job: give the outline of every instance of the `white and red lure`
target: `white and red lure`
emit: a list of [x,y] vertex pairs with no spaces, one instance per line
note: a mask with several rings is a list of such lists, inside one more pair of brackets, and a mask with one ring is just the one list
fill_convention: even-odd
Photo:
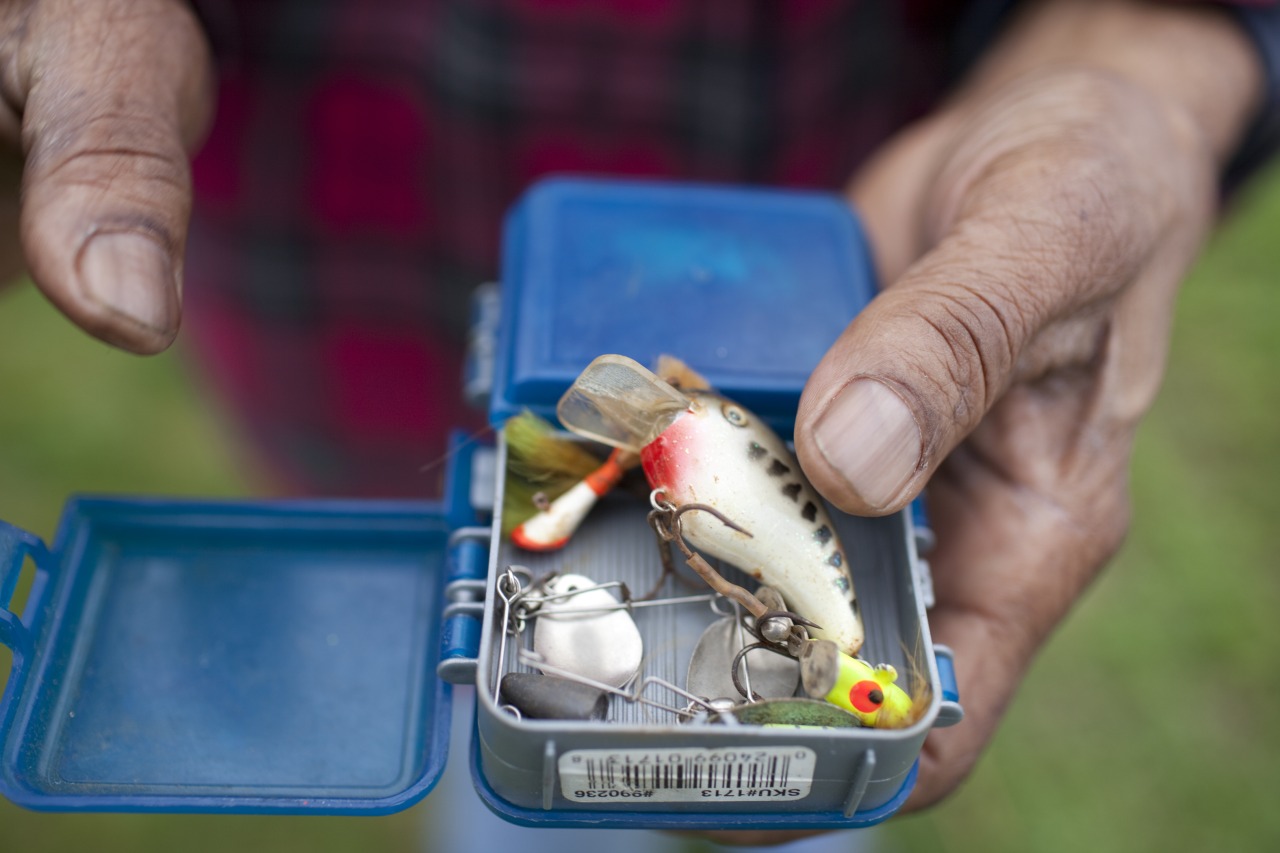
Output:
[[556,411],[560,422],[572,432],[639,455],[647,479],[662,500],[677,508],[695,503],[712,508],[741,528],[737,531],[709,513],[687,512],[681,520],[683,537],[701,551],[728,562],[782,594],[791,610],[817,624],[812,636],[833,641],[841,651],[853,656],[861,648],[864,636],[849,568],[842,544],[823,503],[783,441],[763,421],[744,408],[704,387],[675,387],[625,355],[603,355],[591,363],[562,398]]
[[540,511],[513,529],[511,533],[512,542],[527,550],[541,552],[558,550],[564,547],[598,500],[614,488],[634,462],[634,456],[616,448],[605,462]]

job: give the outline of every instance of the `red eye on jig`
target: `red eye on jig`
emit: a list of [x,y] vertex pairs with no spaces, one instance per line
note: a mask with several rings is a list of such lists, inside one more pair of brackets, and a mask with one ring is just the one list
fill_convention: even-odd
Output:
[[855,683],[849,691],[849,701],[854,708],[865,713],[874,713],[880,708],[884,701],[884,695],[881,685],[875,681],[865,680]]

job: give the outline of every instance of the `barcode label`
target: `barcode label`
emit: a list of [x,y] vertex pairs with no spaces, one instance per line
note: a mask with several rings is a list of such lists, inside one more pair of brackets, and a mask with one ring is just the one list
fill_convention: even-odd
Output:
[[816,753],[805,747],[741,748],[677,748],[662,750],[574,750],[560,756],[558,764],[562,795],[573,802],[594,803],[636,801],[659,802],[724,801],[783,801],[803,799],[809,795],[816,761]]

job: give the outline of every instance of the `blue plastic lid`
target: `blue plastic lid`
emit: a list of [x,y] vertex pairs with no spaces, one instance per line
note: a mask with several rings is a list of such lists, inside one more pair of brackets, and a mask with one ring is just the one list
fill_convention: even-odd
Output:
[[[448,686],[436,677],[448,526],[435,504],[375,502],[200,503],[164,500],[79,499],[68,503],[55,545],[46,551],[38,540],[0,523],[0,640],[14,649],[14,663],[0,705],[0,794],[27,807],[58,810],[346,812],[394,812],[427,794],[444,767],[450,718]],[[21,620],[5,609],[25,553],[35,559],[37,579]]]
[[874,274],[865,240],[849,205],[837,195],[653,183],[552,179],[534,186],[513,210],[506,227],[502,278],[503,306],[490,418],[496,424],[526,408],[553,419],[555,402],[591,360],[604,353],[621,353],[651,367],[662,353],[679,357],[708,378],[712,385],[789,434],[802,388],[813,368],[855,314],[875,295]]

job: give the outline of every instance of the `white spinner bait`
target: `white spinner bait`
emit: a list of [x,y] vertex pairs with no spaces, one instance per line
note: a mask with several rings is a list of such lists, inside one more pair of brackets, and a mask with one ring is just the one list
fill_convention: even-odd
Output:
[[642,638],[634,622],[615,597],[588,577],[567,573],[554,578],[544,586],[546,599],[539,609],[534,630],[533,648],[543,662],[561,670],[614,687],[622,687],[634,678],[640,667],[643,655]]

